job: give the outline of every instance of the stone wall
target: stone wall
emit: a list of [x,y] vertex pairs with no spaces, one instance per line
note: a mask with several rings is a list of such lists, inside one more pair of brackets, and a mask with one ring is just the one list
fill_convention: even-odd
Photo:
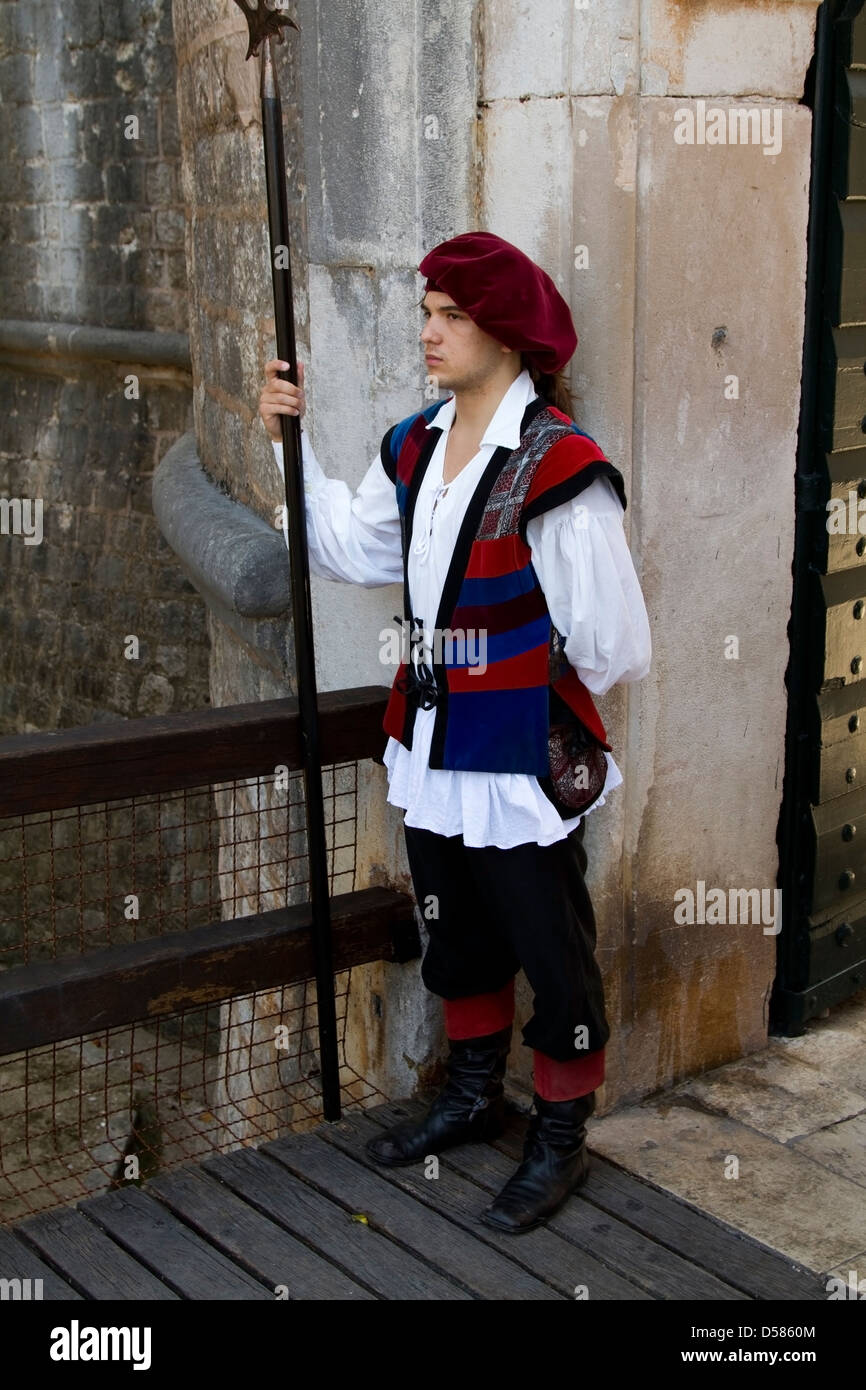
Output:
[[[204,607],[153,523],[149,481],[162,453],[189,426],[190,388],[185,340],[187,298],[176,113],[174,48],[169,0],[122,0],[108,6],[85,0],[22,0],[0,4],[0,130],[6,155],[0,171],[0,409],[0,497],[41,501],[43,540],[31,546],[21,534],[0,534],[0,606],[4,662],[0,696],[0,733],[25,732],[200,706],[208,701]],[[139,641],[137,657],[129,659],[130,635]]]
[[120,0],[110,5],[84,0],[8,0],[0,6],[0,128],[7,157],[0,172],[0,201],[3,230],[9,239],[0,268],[0,288],[4,317],[37,320],[89,322],[107,327],[182,330],[185,324],[184,214],[179,190],[174,51],[169,0]]

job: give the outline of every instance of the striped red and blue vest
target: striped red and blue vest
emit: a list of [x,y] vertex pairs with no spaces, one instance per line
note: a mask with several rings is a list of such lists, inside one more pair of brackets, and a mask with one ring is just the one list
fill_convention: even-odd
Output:
[[[434,688],[435,715],[429,762],[431,768],[532,774],[544,778],[550,773],[548,738],[554,710],[572,711],[608,751],[612,747],[589,691],[566,659],[532,563],[525,529],[531,519],[576,496],[600,476],[609,477],[625,510],[627,504],[622,475],[605,457],[594,440],[563,413],[538,396],[527,407],[521,425],[521,439],[515,451],[501,445],[491,456],[465,512],[444,585],[434,630],[446,639],[434,644],[431,671],[436,687],[418,682],[416,661],[400,661],[383,720],[384,731],[411,750],[416,710]],[[392,426],[381,443],[382,464],[395,487],[402,528],[405,623],[412,625],[407,563],[415,506],[421,482],[442,431],[428,424],[443,402],[438,402]],[[485,662],[479,662],[469,634],[483,634]]]

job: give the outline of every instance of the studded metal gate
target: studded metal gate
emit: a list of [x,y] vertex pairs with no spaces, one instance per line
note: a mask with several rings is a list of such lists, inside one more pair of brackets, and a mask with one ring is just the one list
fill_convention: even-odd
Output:
[[818,12],[816,49],[805,96],[814,111],[805,337],[797,479],[797,504],[785,788],[779,834],[783,918],[777,976],[771,1004],[771,1031],[801,1033],[807,1020],[866,986],[866,15],[862,0],[827,0]]

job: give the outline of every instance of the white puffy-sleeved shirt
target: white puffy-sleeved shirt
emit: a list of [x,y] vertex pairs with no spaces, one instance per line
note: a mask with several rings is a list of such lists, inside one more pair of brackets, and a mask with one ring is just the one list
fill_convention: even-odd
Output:
[[[566,657],[590,691],[600,696],[616,683],[642,679],[650,669],[651,643],[648,616],[624,532],[622,506],[608,478],[597,478],[578,496],[532,519],[526,528],[532,563],[556,628],[563,636]],[[563,820],[533,775],[433,769],[428,764],[435,709],[416,711],[412,750],[390,737],[383,756],[389,779],[388,801],[405,810],[405,823],[446,835],[462,834],[465,845],[509,847],[529,841],[545,845],[565,837],[583,819],[581,815]],[[346,481],[325,477],[305,431],[301,432],[310,569],[319,576],[370,587],[403,582],[401,529],[395,489],[377,453],[354,496]],[[528,371],[523,371],[505,394],[482,439],[479,452],[448,485],[443,484],[444,456],[456,406],[452,395],[427,425],[443,430],[419,489],[414,515],[408,572],[412,616],[421,620],[426,639],[423,659],[429,663],[435,618],[463,516],[493,451],[501,445],[516,449],[525,408],[537,395]],[[604,804],[606,795],[623,781],[612,755],[606,752],[608,771],[602,794],[584,815]],[[282,443],[273,442],[277,465],[283,470]],[[402,614],[402,594],[395,611]]]

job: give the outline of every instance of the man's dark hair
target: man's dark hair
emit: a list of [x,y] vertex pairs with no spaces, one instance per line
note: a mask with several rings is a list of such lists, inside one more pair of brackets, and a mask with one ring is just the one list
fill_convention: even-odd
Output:
[[553,374],[541,372],[527,360],[527,354],[521,353],[522,368],[528,370],[538,395],[573,419],[574,415],[574,402],[563,371]]

